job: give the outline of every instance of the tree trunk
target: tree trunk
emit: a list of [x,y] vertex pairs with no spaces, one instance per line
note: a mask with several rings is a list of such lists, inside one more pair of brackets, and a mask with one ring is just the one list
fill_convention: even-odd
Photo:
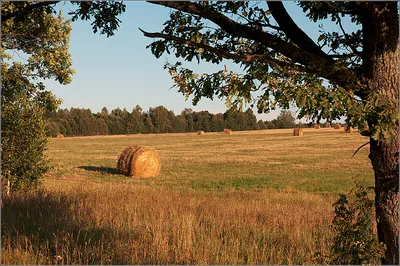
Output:
[[[398,114],[399,86],[399,20],[397,12],[397,2],[365,2],[363,21],[363,45],[364,49],[363,53],[364,81],[369,91],[378,94],[380,103],[385,104],[385,108],[393,108]],[[375,198],[378,233],[379,241],[386,245],[386,256],[382,263],[387,264],[399,264],[399,156],[398,123],[391,125],[394,127],[396,134],[392,140],[386,141],[377,141],[371,138],[370,141],[370,158],[375,174]],[[380,123],[376,120],[377,116],[372,114],[369,122],[372,126]]]
[[398,265],[399,261],[399,215],[398,211],[399,203],[398,197],[399,189],[398,153],[398,141],[396,137],[396,140],[390,143],[378,142],[371,139],[370,152],[370,156],[375,173],[375,199],[379,241],[385,243],[387,249],[385,255],[384,264],[389,264]]

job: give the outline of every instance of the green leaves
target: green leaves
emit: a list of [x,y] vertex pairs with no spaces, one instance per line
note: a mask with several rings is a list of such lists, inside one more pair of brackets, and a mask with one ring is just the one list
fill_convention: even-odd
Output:
[[[61,13],[55,18],[53,14],[42,11],[39,15],[34,13],[26,16],[22,21],[9,20],[2,24],[2,59],[21,60],[17,58],[12,59],[11,54],[23,52],[28,56],[23,62],[22,60],[24,76],[34,80],[40,79],[49,79],[54,78],[62,84],[67,84],[71,82],[71,77],[75,72],[72,68],[71,56],[68,51],[71,28],[69,21],[64,19]],[[13,5],[12,2],[7,5]]]
[[399,114],[397,109],[393,102],[389,101],[389,99],[383,97],[375,92],[370,94],[367,100],[364,108],[368,114],[367,118],[370,123],[369,132],[372,138],[376,140],[387,141],[392,141],[393,137],[396,136],[396,127],[399,123]]
[[[295,27],[288,29],[283,25],[271,24],[270,18],[271,14],[265,3],[237,2],[228,2],[186,3],[181,5],[163,4],[174,8],[162,31],[157,37],[166,38],[161,41],[155,41],[149,46],[153,54],[158,57],[165,53],[174,52],[175,56],[189,62],[195,59],[218,64],[222,62],[222,58],[230,59],[241,67],[239,73],[220,71],[213,73],[196,74],[193,70],[174,66],[167,66],[178,90],[188,98],[192,96],[194,105],[203,97],[212,99],[216,96],[225,99],[228,107],[239,106],[248,103],[258,108],[258,112],[268,112],[278,107],[287,108],[294,106],[299,107],[298,117],[311,119],[316,122],[325,119],[330,121],[347,117],[346,124],[363,129],[368,123],[371,136],[377,140],[388,140],[394,136],[395,125],[398,125],[397,108],[392,104],[371,98],[374,89],[367,85],[365,58],[372,55],[363,54],[364,36],[365,30],[357,28],[348,32],[341,21],[348,15],[358,25],[361,21],[360,9],[365,4],[361,2],[300,2],[299,5],[310,19],[316,21],[329,18],[337,26],[337,30],[326,32],[322,26],[318,40],[320,47],[326,47],[330,50],[321,57],[312,57],[313,51],[307,50],[301,40],[294,40],[288,37],[296,31]],[[284,51],[269,41],[276,40],[282,45],[292,45],[292,49]],[[318,58],[329,63],[318,64]],[[246,29],[253,34],[247,34]]]
[[117,30],[121,21],[118,17],[120,15],[126,10],[126,6],[122,2],[112,1],[94,1],[92,2],[86,1],[84,2],[72,2],[76,5],[80,5],[78,9],[69,13],[72,17],[72,21],[75,21],[79,19],[84,20],[89,20],[93,18],[92,27],[94,33],[100,32],[100,34],[104,34],[108,37],[113,36],[115,31]]
[[5,100],[2,96],[2,136],[1,140],[2,148],[1,160],[2,174],[2,185],[11,184],[7,189],[13,190],[24,189],[28,189],[39,184],[44,173],[49,169],[48,162],[44,153],[47,142],[46,134],[46,123],[44,115],[45,110],[35,99],[31,99],[23,92],[19,92]]
[[385,248],[383,243],[379,243],[376,235],[372,233],[374,214],[374,201],[369,199],[368,192],[371,188],[365,188],[357,182],[356,187],[347,195],[341,195],[337,202],[333,204],[335,216],[332,222],[332,226],[335,233],[331,247],[331,251],[329,255],[324,257],[318,254],[317,261],[318,264],[361,265],[370,264],[375,265],[380,264],[380,259],[384,257]]
[[[55,110],[61,102],[51,92],[47,91],[41,80],[46,79],[54,79],[63,84],[69,84],[73,73],[71,57],[68,51],[71,27],[69,21],[64,19],[61,13],[55,17],[52,8],[43,8],[3,21],[1,36],[2,44],[1,55],[2,59],[1,72],[2,76],[1,83],[2,87],[1,96],[2,140],[2,184],[7,186],[7,190],[27,189],[36,186],[49,168],[47,159],[44,152],[47,142],[45,112]],[[15,12],[26,7],[29,3],[6,2],[1,4],[2,11],[6,10]],[[24,59],[16,58],[13,54],[24,54]]]
[[191,70],[186,68],[182,68],[180,62],[173,65],[167,64],[164,66],[169,72],[176,85],[172,86],[178,88],[178,91],[185,95],[187,100],[192,94],[193,96],[192,102],[195,106],[201,98],[204,97],[212,99],[216,96],[220,98],[226,97],[227,101],[227,105],[241,106],[245,103],[250,103],[251,99],[251,90],[256,86],[253,79],[249,76],[242,75],[232,72],[225,71],[225,69],[212,74],[201,74],[195,73]]

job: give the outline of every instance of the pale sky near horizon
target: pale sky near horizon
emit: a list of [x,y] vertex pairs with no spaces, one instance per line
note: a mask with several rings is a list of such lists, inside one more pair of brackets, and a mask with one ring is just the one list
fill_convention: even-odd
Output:
[[[162,68],[167,60],[173,64],[177,59],[172,55],[163,56],[157,60],[146,47],[153,40],[143,36],[138,27],[150,32],[162,31],[164,21],[168,20],[170,9],[141,1],[126,1],[126,12],[120,17],[121,23],[114,36],[108,38],[104,35],[94,34],[91,28],[90,21],[80,21],[72,22],[72,29],[70,41],[70,52],[72,56],[73,66],[77,73],[72,77],[72,82],[67,85],[60,85],[56,82],[46,81],[47,88],[53,91],[56,96],[63,99],[62,108],[89,108],[95,113],[106,107],[110,111],[118,107],[130,111],[138,104],[144,110],[161,105],[179,115],[184,108],[191,108],[196,111],[207,110],[213,113],[224,113],[227,108],[223,100],[216,98],[212,101],[208,99],[202,99],[196,107],[192,105],[191,99],[185,101],[185,97],[174,88],[170,89],[173,83],[167,71]],[[315,40],[319,35],[318,23],[311,22],[305,15],[300,8],[291,2],[285,2],[286,8],[298,25]],[[195,70],[201,73],[206,72],[210,73],[221,70],[225,63],[230,69],[238,70],[238,68],[226,61],[219,65],[203,63],[199,65],[191,63]],[[271,120],[279,114],[279,110],[266,114],[257,115],[257,109],[253,109],[258,119]],[[63,9],[63,15],[67,18],[69,3],[61,3],[56,6],[56,10]]]

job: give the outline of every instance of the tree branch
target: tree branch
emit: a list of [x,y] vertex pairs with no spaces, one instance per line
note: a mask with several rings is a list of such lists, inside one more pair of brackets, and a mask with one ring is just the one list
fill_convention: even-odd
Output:
[[341,86],[349,90],[354,89],[355,81],[357,80],[354,72],[341,63],[325,56],[316,55],[314,52],[309,52],[284,41],[280,38],[260,29],[252,28],[238,23],[227,17],[221,13],[207,6],[200,5],[192,2],[165,1],[147,1],[151,3],[168,7],[195,15],[198,15],[215,23],[223,30],[233,36],[241,37],[260,42],[293,60],[293,61],[306,67],[307,72],[316,74],[329,80],[333,83]]
[[340,54],[331,54],[329,55],[333,58],[349,58],[358,56],[359,58],[362,55],[361,52],[356,52],[356,53]]
[[341,19],[339,15],[337,14],[336,13],[336,18],[338,22],[340,28],[342,32],[344,37],[345,37],[346,41],[348,41],[348,45],[352,51],[354,53],[358,53],[356,46],[352,45],[350,45],[351,43],[349,40],[348,36],[345,31],[341,22]]
[[315,44],[313,40],[301,29],[300,29],[287,12],[282,2],[280,1],[267,1],[268,6],[271,11],[271,13],[274,18],[279,25],[282,31],[284,31],[287,36],[302,49],[308,52],[327,59],[330,60],[330,57],[324,52],[323,52],[319,46]]
[[51,5],[56,4],[60,1],[47,1],[43,2],[39,2],[34,4],[28,5],[22,9],[17,11],[6,14],[1,16],[1,23],[2,23],[17,16],[19,16],[27,13],[37,8],[45,7]]
[[283,67],[289,67],[294,68],[298,71],[304,72],[305,70],[304,68],[298,65],[289,64],[289,63],[278,60],[272,58],[267,55],[254,54],[250,55],[248,54],[244,55],[240,55],[232,53],[230,53],[225,50],[216,48],[206,44],[201,43],[197,43],[192,41],[161,33],[155,32],[157,33],[150,33],[143,30],[139,28],[139,29],[146,37],[155,38],[160,38],[173,41],[184,44],[189,45],[187,46],[202,48],[224,58],[228,59],[237,60],[243,62],[261,62]]

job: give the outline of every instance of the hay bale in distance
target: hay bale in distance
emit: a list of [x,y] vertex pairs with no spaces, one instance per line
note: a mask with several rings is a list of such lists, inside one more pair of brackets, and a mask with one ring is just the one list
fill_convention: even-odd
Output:
[[224,129],[224,134],[232,135],[230,134],[232,134],[232,130],[228,129]]
[[154,177],[158,175],[160,170],[160,161],[159,157],[157,153],[154,149],[143,147],[137,145],[133,145],[125,148],[120,154],[117,164],[117,169],[119,173],[128,176],[132,177],[143,178]]
[[205,135],[204,131],[198,131],[198,133],[196,134],[201,135]]
[[294,128],[293,132],[293,136],[303,136],[303,129],[301,128]]
[[346,125],[345,132],[346,133],[353,133],[353,128],[351,127],[347,127]]
[[65,138],[64,137],[64,135],[60,133],[58,134],[57,134],[56,138],[59,139]]
[[314,127],[314,129],[320,129],[320,125],[319,124],[315,124]]
[[340,124],[336,124],[334,127],[334,129],[340,129],[341,127],[341,125]]
[[331,128],[331,127],[330,123],[326,123],[325,126],[325,128]]

